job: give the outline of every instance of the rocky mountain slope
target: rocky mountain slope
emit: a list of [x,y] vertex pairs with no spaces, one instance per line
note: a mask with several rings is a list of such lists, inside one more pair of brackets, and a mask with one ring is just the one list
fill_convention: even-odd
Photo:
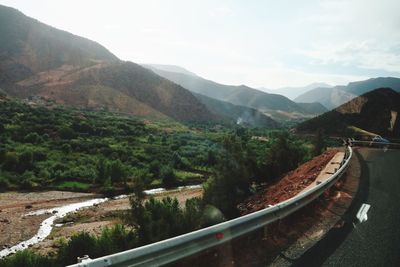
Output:
[[179,120],[192,121],[207,121],[220,118],[211,112],[186,89],[159,76],[137,64],[121,61],[105,48],[97,43],[70,33],[53,28],[27,16],[12,8],[0,6],[0,70],[0,87],[10,95],[25,98],[31,96],[38,96],[52,100],[58,103],[93,108],[102,108],[135,115],[162,117],[168,117]]
[[303,132],[313,132],[320,128],[325,130],[327,133],[331,133],[343,135],[348,133],[349,126],[353,126],[373,133],[385,136],[400,136],[400,93],[388,88],[379,88],[355,98],[331,111],[325,113],[317,117],[304,122],[297,126],[297,130]]

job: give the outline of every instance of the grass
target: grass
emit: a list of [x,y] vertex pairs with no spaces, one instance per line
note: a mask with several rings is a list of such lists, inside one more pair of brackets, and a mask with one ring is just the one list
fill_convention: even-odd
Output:
[[176,170],[175,173],[178,178],[182,180],[187,180],[193,178],[198,178],[196,179],[203,178],[203,175],[198,173],[191,172],[179,170]]
[[64,182],[60,182],[56,184],[55,183],[55,187],[60,190],[64,189],[75,188],[82,190],[84,190],[89,189],[91,185],[89,184],[77,181],[62,181]]

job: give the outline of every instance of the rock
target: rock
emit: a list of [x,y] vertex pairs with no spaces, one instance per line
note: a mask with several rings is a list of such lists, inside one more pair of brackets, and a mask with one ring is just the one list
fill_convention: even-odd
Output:
[[7,219],[0,219],[0,223],[1,222],[5,223],[10,224],[10,221]]
[[31,209],[33,206],[29,204],[25,206],[25,209]]
[[59,212],[57,210],[53,210],[52,213],[53,214],[55,214]]

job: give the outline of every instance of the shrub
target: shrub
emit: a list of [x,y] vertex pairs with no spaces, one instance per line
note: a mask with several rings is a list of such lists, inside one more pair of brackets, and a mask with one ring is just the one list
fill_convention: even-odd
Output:
[[177,185],[177,178],[175,173],[173,169],[169,166],[163,166],[160,171],[160,177],[162,180],[163,185],[168,188],[168,187],[172,187]]
[[17,266],[26,267],[49,267],[56,266],[55,262],[52,260],[44,256],[39,255],[34,253],[28,249],[29,250],[24,250],[16,253],[16,254],[6,258],[2,260],[0,258],[0,267],[13,267]]
[[24,139],[25,144],[26,143],[29,143],[36,144],[41,142],[42,140],[42,139],[36,132],[32,132],[32,133],[27,134]]
[[58,256],[59,261],[63,266],[73,264],[77,262],[77,258],[86,255],[97,256],[96,246],[96,242],[95,237],[85,231],[74,236],[72,236],[71,240],[67,243],[62,244],[59,249]]
[[3,167],[4,170],[11,171],[15,171],[19,163],[17,154],[14,152],[7,152],[5,155]]

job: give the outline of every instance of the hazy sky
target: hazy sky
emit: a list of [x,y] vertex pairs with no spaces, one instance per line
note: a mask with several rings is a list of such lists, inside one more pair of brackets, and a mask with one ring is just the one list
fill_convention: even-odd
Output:
[[332,84],[343,84],[351,81],[380,76],[400,76],[400,0],[312,0],[308,1],[282,0],[252,0],[233,1],[217,0],[141,0],[114,0],[110,1],[92,0],[34,0],[0,0],[0,4],[15,7],[27,15],[53,26],[96,41],[102,44],[121,59],[141,63],[151,63],[172,64],[182,66],[206,78],[223,83],[232,84],[244,84],[256,87],[275,88],[285,86],[301,86],[314,82],[326,82]]

